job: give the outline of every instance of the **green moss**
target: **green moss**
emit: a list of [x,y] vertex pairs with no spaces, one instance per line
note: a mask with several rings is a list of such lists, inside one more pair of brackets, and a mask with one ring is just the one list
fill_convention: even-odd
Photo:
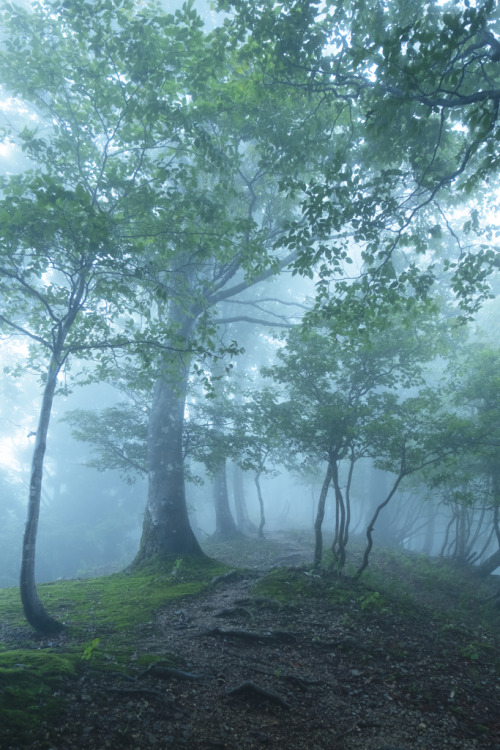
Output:
[[42,650],[13,650],[0,653],[0,746],[10,744],[10,739],[15,740],[15,745],[26,744],[39,735],[44,724],[48,724],[56,718],[60,708],[59,691],[62,686],[64,677],[75,676],[77,668],[77,660],[74,656],[60,655],[49,649]]
[[201,561],[184,557],[179,565],[179,558],[173,558],[158,565],[146,566],[133,571],[120,573],[101,578],[64,581],[43,585],[38,588],[40,597],[49,612],[62,621],[72,630],[78,630],[91,628],[102,633],[112,633],[126,630],[150,619],[156,610],[173,599],[198,593],[203,590],[213,576],[223,572],[226,568],[213,560]]
[[[25,626],[26,622],[23,612],[20,597],[19,590],[16,588],[4,588],[0,590],[0,609],[1,621],[15,627]],[[2,644],[0,644],[0,649],[2,648]]]

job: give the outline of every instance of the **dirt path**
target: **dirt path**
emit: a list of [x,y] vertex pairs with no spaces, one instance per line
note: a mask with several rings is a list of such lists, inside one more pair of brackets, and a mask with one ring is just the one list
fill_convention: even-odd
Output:
[[[159,612],[155,620],[136,629],[129,644],[132,676],[115,671],[111,663],[108,675],[88,670],[76,687],[68,681],[67,712],[60,726],[51,731],[48,747],[70,750],[114,748],[188,748],[192,750],[256,750],[264,747],[285,750],[377,750],[381,748],[405,750],[455,748],[500,750],[500,726],[498,668],[498,644],[485,634],[475,633],[479,643],[474,646],[470,628],[447,624],[426,607],[411,606],[405,611],[374,592],[364,590],[362,598],[347,587],[332,595],[331,582],[312,577],[306,568],[295,568],[262,588],[263,570],[251,565],[248,573],[216,580],[205,593],[178,601]],[[310,551],[298,542],[277,540],[271,561],[301,563]],[[272,585],[291,590],[284,603],[273,596]]]

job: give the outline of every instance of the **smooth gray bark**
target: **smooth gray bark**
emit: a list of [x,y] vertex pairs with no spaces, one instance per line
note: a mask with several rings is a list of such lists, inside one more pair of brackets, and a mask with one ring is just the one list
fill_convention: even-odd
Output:
[[148,496],[139,551],[134,563],[139,564],[156,557],[165,558],[174,555],[204,555],[191,527],[187,509],[184,474],[183,435],[185,403],[190,360],[189,355],[172,355],[169,363],[165,362],[162,374],[157,380],[154,388],[148,432]]
[[189,350],[197,315],[182,305],[181,287],[171,303],[169,314],[169,323],[172,327],[171,346],[167,347],[162,359],[154,388],[148,427],[148,493],[140,547],[132,566],[141,564],[153,559],[164,559],[173,556],[204,556],[190,523],[187,507],[185,486],[183,438],[187,389],[192,356]]

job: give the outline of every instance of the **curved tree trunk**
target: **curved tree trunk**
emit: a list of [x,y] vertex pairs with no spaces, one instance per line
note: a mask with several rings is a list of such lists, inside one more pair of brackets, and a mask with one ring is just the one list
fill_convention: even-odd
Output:
[[367,545],[365,549],[362,562],[355,574],[357,580],[368,566],[370,553],[373,546],[373,536],[372,536],[378,516],[383,509],[390,501],[396,492],[399,485],[405,475],[404,469],[401,469],[390,491],[384,501],[379,504],[366,529]]
[[256,487],[257,492],[260,511],[260,521],[258,531],[258,538],[264,538],[264,534],[263,530],[265,525],[265,517],[264,504],[260,484],[260,477],[261,473],[260,471],[255,474],[254,480]]
[[223,461],[220,466],[214,477],[213,484],[213,492],[216,520],[216,536],[222,539],[230,538],[238,533],[237,527],[230,509],[227,482],[226,461]]
[[50,362],[48,375],[43,394],[41,407],[31,468],[28,510],[23,541],[20,581],[20,592],[24,613],[31,626],[39,632],[45,634],[51,634],[61,631],[64,627],[61,623],[55,620],[47,613],[38,596],[35,583],[35,561],[36,545],[42,487],[43,465],[52,406],[60,365],[54,355]]

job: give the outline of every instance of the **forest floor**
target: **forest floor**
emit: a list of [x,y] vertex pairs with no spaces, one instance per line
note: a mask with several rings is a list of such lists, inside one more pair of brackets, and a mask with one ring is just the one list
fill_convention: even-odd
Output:
[[[74,591],[86,591],[95,621],[84,619],[53,640],[41,639],[16,620],[0,594],[1,635],[0,664],[0,709],[9,720],[0,726],[0,750],[27,748],[67,750],[141,749],[237,750],[416,750],[450,748],[500,750],[500,669],[499,608],[483,599],[498,590],[498,579],[481,584],[465,570],[408,553],[385,551],[374,553],[366,576],[359,582],[311,573],[312,539],[307,535],[276,536],[267,540],[238,539],[230,543],[209,542],[204,548],[213,557],[237,569],[221,568],[195,593],[189,593],[190,570],[184,562],[175,562],[169,580],[188,587],[149,616],[138,598],[125,627],[99,621],[97,608],[106,606],[106,588],[99,588],[99,600],[91,582],[79,582],[80,589],[67,589],[67,602],[58,608],[71,620],[88,602],[74,609]],[[52,659],[49,674],[24,708],[38,719],[29,731],[20,706],[15,704],[17,677],[32,673],[46,651]],[[132,578],[127,587],[133,596]]]

